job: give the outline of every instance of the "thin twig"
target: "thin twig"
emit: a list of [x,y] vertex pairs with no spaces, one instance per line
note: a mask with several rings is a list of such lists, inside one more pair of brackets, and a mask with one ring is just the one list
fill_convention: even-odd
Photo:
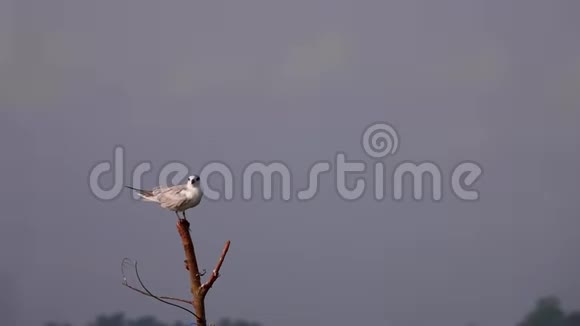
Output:
[[[178,298],[171,297],[165,296],[159,296],[159,298],[166,300],[168,300],[180,302],[192,305],[192,302],[190,301]],[[132,286],[126,283],[123,284],[123,285],[137,292],[147,296],[152,296],[146,292]]]
[[136,261],[135,263],[135,270],[137,278],[140,284],[150,296],[164,303],[169,305],[174,306],[188,312],[198,319],[200,318],[195,314],[195,313],[188,309],[183,307],[161,299],[150,292],[146,287],[142,281],[138,272],[137,263]]
[[201,290],[204,297],[213,285],[220,275],[219,273],[230,246],[230,241],[228,240],[225,244],[220,257],[208,281],[202,285]]
[[[123,267],[126,261],[130,261],[129,259],[125,258],[122,263],[122,272],[124,280],[123,285],[127,286],[127,287],[145,295],[153,298],[164,303],[178,308],[186,311],[191,314],[195,317],[198,318],[196,314],[192,311],[179,305],[169,302],[165,300],[161,297],[154,295],[145,285],[141,279],[139,272],[138,273],[137,261],[133,264],[134,266],[136,276],[138,281],[141,286],[145,291],[144,292],[129,285],[124,274],[124,270]],[[167,298],[165,299],[175,300],[175,298]],[[178,301],[182,301],[181,299],[177,299]]]

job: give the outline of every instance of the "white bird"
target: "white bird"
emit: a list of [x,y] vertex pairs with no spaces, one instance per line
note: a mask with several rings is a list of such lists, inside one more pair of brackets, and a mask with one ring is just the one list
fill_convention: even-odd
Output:
[[196,175],[188,176],[187,183],[168,187],[158,187],[151,190],[144,190],[126,186],[128,188],[137,191],[143,200],[146,201],[159,203],[161,207],[162,207],[175,212],[179,220],[180,219],[179,212],[183,213],[183,218],[186,220],[185,211],[198,205],[203,197],[203,193],[200,186],[200,177]]

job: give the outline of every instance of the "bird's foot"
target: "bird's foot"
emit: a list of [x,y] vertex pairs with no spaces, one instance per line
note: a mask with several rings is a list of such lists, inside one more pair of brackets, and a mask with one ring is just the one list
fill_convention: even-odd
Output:
[[[189,220],[188,222],[187,218],[185,214],[185,211],[182,212],[183,218],[183,219],[186,223],[187,222],[188,225],[190,225]],[[191,231],[191,227],[188,227],[189,231],[190,233]]]

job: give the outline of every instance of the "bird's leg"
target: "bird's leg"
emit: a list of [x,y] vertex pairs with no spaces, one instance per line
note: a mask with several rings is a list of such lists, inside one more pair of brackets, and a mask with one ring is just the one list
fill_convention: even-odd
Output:
[[175,211],[175,212],[177,216],[179,221],[181,219],[177,211]]
[[[182,212],[184,220],[187,221],[186,214],[185,216],[185,211]],[[189,232],[191,232],[191,227],[189,227]]]

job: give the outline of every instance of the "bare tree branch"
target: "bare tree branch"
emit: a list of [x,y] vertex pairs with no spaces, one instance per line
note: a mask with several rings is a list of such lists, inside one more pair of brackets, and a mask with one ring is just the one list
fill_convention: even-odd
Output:
[[[126,278],[124,268],[126,266],[124,265],[131,261],[127,258],[122,260],[122,265],[123,285],[124,285],[136,291],[145,295],[153,298],[161,302],[178,308],[188,312],[198,319],[200,318],[192,311],[179,305],[166,301],[162,298],[153,294],[145,285],[141,279],[140,275],[138,271],[137,262],[133,264],[138,282],[145,291],[145,293],[142,291],[135,288],[129,285]],[[180,300],[182,299],[177,299]]]
[[[175,301],[184,303],[189,304],[191,305],[192,303],[193,302],[183,299],[165,296],[159,296],[160,299]],[[150,297],[152,296],[146,292],[132,286],[127,283],[122,284],[130,289],[147,296],[151,296]]]
[[196,313],[197,323],[200,326],[206,326],[205,313],[205,304],[202,296],[200,292],[201,284],[200,275],[194,248],[189,229],[190,223],[185,219],[180,219],[177,224],[177,228],[183,245],[187,266],[187,270],[189,271],[191,291],[193,298],[192,305]]
[[202,291],[204,297],[213,285],[217,279],[220,275],[219,273],[222,265],[229,249],[230,243],[229,239],[225,245],[223,249],[220,257],[208,281],[202,285]]
[[220,270],[230,245],[230,241],[228,240],[225,245],[217,264],[208,281],[202,285],[201,283],[200,276],[205,274],[205,269],[202,274],[200,274],[195,254],[195,252],[189,229],[189,221],[182,219],[177,222],[177,228],[181,238],[184,249],[186,259],[185,261],[187,270],[189,271],[191,287],[193,298],[192,306],[193,306],[197,316],[202,317],[197,319],[198,326],[206,326],[207,324],[205,317],[205,297],[207,293],[219,276]]
[[[196,325],[201,326],[207,326],[205,311],[205,298],[208,292],[216,281],[220,276],[220,271],[230,246],[230,240],[226,242],[219,259],[207,282],[202,285],[201,278],[206,273],[205,269],[200,273],[192,239],[190,233],[190,224],[185,218],[179,220],[177,224],[178,234],[179,232],[185,255],[185,268],[189,271],[190,285],[192,296],[192,301],[166,296],[158,296],[150,292],[142,281],[137,268],[137,261],[133,265],[138,282],[143,290],[128,284],[124,269],[126,264],[132,261],[128,259],[124,259],[122,263],[123,285],[136,292],[153,298],[164,303],[181,309],[193,315],[196,319]],[[179,305],[167,301],[167,300],[190,304],[192,305],[194,312]]]

